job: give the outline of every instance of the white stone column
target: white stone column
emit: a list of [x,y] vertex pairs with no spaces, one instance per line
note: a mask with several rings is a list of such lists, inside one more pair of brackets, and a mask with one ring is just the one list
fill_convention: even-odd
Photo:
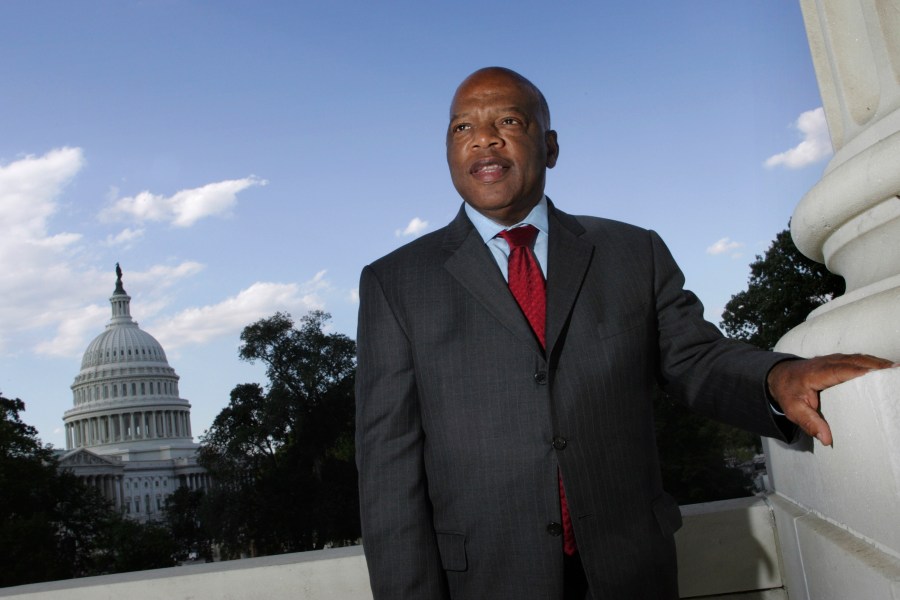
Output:
[[[900,103],[900,6],[896,0],[800,0],[819,86],[835,152],[823,176],[798,204],[790,224],[797,248],[845,278],[848,292],[812,312],[805,323],[785,335],[776,349],[808,356],[839,352],[864,352],[900,361]],[[790,600],[834,600],[850,598],[886,600],[900,597],[900,389],[900,369],[873,373],[823,392],[822,413],[831,425],[835,441],[833,449],[806,438],[791,446],[769,441],[767,445],[775,511],[785,568],[785,578]]]
[[124,497],[123,480],[123,476],[119,475],[115,477],[115,507],[120,510],[123,506]]

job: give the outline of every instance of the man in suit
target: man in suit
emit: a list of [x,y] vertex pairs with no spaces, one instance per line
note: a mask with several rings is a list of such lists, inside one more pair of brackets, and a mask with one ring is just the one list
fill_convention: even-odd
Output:
[[831,442],[829,427],[818,413],[818,390],[890,363],[867,356],[832,356],[803,361],[725,340],[714,326],[703,320],[700,302],[683,288],[683,276],[656,233],[605,219],[569,216],[544,196],[545,170],[554,166],[560,151],[543,94],[523,76],[503,68],[477,70],[459,86],[452,102],[446,154],[454,186],[466,202],[453,222],[365,267],[360,284],[357,389],[357,450],[364,545],[375,599],[677,599],[674,533],[680,525],[679,508],[661,487],[652,417],[652,400],[657,384],[703,414],[767,435],[788,440],[797,425],[826,444]]

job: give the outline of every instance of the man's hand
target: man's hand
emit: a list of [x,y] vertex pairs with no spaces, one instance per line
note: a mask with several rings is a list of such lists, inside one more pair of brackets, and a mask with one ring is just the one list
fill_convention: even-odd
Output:
[[831,429],[819,412],[819,392],[833,386],[865,374],[871,371],[893,366],[891,361],[867,355],[857,354],[850,355],[834,354],[803,360],[789,360],[778,363],[770,371],[767,378],[768,388],[773,398],[787,418],[809,435],[815,437],[824,445],[832,445],[833,441]]

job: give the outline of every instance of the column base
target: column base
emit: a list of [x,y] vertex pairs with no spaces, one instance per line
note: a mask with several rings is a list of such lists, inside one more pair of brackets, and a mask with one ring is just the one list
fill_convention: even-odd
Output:
[[822,411],[831,426],[835,442],[833,447],[825,447],[805,435],[791,446],[770,439],[764,440],[774,493],[771,497],[775,510],[789,594],[792,600],[823,600],[853,598],[895,600],[900,597],[900,519],[896,518],[900,503],[900,378],[900,368],[874,372],[822,392]]
[[813,311],[804,322],[787,333],[776,345],[776,350],[808,357],[838,352],[845,353],[867,353],[900,362],[900,277],[895,277],[837,298]]

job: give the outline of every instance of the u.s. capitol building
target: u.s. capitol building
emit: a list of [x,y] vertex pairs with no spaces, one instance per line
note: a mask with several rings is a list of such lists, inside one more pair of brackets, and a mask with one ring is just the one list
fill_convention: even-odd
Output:
[[168,496],[181,486],[199,490],[209,485],[208,475],[197,462],[198,444],[193,442],[190,418],[190,402],[179,397],[178,376],[168,362],[163,348],[155,338],[140,328],[130,315],[130,297],[123,288],[121,269],[117,266],[116,288],[110,299],[112,316],[104,331],[91,342],[84,353],[80,371],[72,385],[74,406],[64,413],[66,450],[60,458],[60,467],[68,470],[100,490],[107,499],[132,518],[143,520],[160,518]]

